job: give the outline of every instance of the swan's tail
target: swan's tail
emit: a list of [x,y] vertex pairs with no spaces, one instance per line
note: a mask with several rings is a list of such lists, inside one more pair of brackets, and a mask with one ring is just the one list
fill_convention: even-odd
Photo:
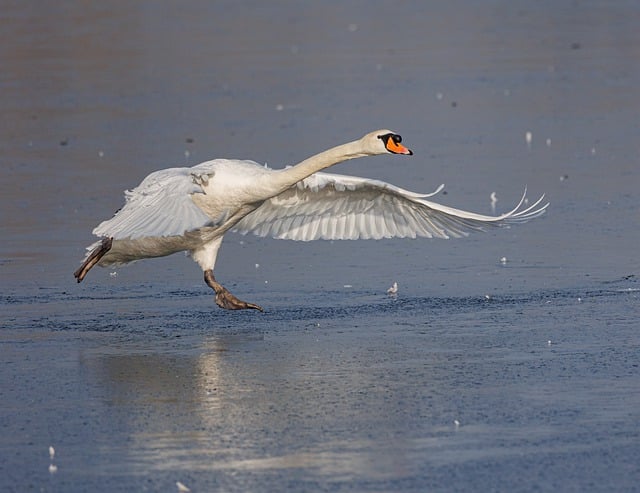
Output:
[[82,281],[91,268],[98,263],[103,256],[112,248],[113,238],[103,238],[100,242],[96,242],[94,247],[88,254],[79,268],[74,272],[74,276],[77,280],[78,283]]

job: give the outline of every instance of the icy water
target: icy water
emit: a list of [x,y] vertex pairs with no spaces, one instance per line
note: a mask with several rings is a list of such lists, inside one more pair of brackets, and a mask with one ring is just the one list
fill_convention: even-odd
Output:
[[[5,2],[0,15],[0,226],[0,491],[178,491],[177,481],[192,491],[640,491],[640,256],[640,144],[640,4],[633,2],[353,2],[64,3]],[[297,243],[228,235],[218,258],[217,277],[242,299],[261,304],[267,312],[228,312],[217,308],[196,264],[180,255],[116,269],[96,269],[78,286],[71,275],[92,239],[90,230],[122,205],[124,192],[153,170],[222,157],[247,158],[279,168],[383,126],[401,133],[415,156],[361,159],[335,167],[336,172],[382,179],[416,191],[429,191],[446,182],[442,203],[491,214],[490,193],[496,192],[498,214],[516,203],[526,184],[531,198],[546,193],[551,205],[547,215],[529,224],[458,240],[401,240]],[[396,298],[385,293],[394,280],[400,286]]]

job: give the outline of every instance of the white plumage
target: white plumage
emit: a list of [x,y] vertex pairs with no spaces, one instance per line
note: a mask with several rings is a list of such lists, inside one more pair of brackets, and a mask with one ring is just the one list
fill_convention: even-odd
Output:
[[125,192],[126,204],[112,218],[99,224],[92,232],[102,240],[90,246],[86,260],[74,274],[79,283],[96,263],[103,266],[188,251],[204,271],[206,283],[216,291],[216,303],[225,308],[262,308],[239,300],[214,280],[213,270],[223,235],[229,230],[282,239],[305,241],[324,239],[328,240],[432,237],[441,238],[459,237],[494,226],[504,226],[527,221],[543,214],[548,204],[542,205],[543,196],[531,206],[523,208],[524,196],[512,211],[498,216],[486,216],[441,205],[426,199],[441,191],[443,186],[428,194],[415,193],[378,180],[324,173],[320,170],[349,159],[387,153],[412,155],[411,151],[402,145],[400,136],[386,129],[365,135],[362,139],[327,150],[289,168],[274,171],[251,161],[217,159],[189,168],[171,168],[151,173],[135,189]]
[[125,192],[126,204],[112,218],[101,223],[93,230],[93,234],[99,237],[112,237],[116,239],[133,239],[157,236],[177,236],[206,225],[212,221],[192,200],[192,194],[203,194],[203,189],[193,180],[199,174],[194,168],[171,168],[150,173],[137,188]]
[[492,226],[503,226],[526,221],[543,213],[546,206],[536,209],[544,197],[526,209],[520,210],[525,196],[513,210],[499,216],[486,216],[449,207],[425,200],[442,190],[443,184],[434,193],[418,194],[381,181],[319,172],[299,182],[293,187],[266,201],[253,212],[242,219],[232,230],[245,234],[251,233],[264,237],[269,236],[279,239],[306,241],[321,239],[332,240],[433,237],[446,239],[452,237],[466,236],[473,231],[480,231]]
[[[101,223],[93,230],[93,234],[99,237],[112,237],[116,240],[149,237],[181,236],[187,232],[218,224],[223,220],[223,214],[219,217],[210,217],[194,202],[194,196],[204,195],[210,179],[218,172],[222,175],[225,168],[238,171],[243,178],[252,175],[257,176],[265,169],[252,161],[218,159],[199,164],[190,168],[170,168],[151,173],[134,189],[125,192],[126,204],[112,218]],[[233,176],[226,179],[233,180]]]

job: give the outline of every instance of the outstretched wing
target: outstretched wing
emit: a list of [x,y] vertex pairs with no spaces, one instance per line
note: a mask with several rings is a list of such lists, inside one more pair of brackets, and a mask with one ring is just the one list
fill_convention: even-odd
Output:
[[101,223],[93,230],[93,234],[102,237],[112,237],[116,239],[134,239],[144,237],[176,236],[195,229],[210,225],[213,221],[192,201],[191,194],[203,193],[201,185],[203,179],[207,179],[207,173],[212,171],[211,167],[200,165],[193,168],[169,168],[152,173],[146,177],[138,187],[125,193],[126,203],[112,218]]
[[507,213],[497,216],[487,216],[447,207],[425,199],[441,191],[442,186],[431,194],[419,194],[376,180],[317,172],[281,194],[266,201],[258,208],[244,218],[235,226],[234,231],[278,238],[305,241],[320,239],[334,240],[343,239],[375,239],[395,237],[433,237],[444,238],[465,236],[474,231],[481,231],[491,226],[498,227],[530,220],[543,214],[548,204],[541,205],[544,196],[529,207],[521,208],[525,202],[525,194],[514,209]]

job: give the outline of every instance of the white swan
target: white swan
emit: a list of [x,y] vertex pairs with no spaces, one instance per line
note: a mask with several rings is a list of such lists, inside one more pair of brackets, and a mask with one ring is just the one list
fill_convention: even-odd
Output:
[[368,134],[356,141],[338,146],[311,157],[294,166],[279,170],[271,170],[252,161],[217,159],[188,168],[173,168],[157,171],[147,176],[136,189],[125,192],[127,204],[110,219],[99,224],[92,233],[103,239],[89,246],[86,258],[74,274],[79,283],[96,263],[103,266],[168,255],[186,250],[203,270],[205,282],[216,292],[216,304],[225,309],[263,309],[257,305],[239,300],[215,280],[213,269],[224,234],[229,231],[296,240],[408,237],[460,237],[489,226],[501,226],[523,222],[543,214],[548,204],[540,205],[544,195],[529,208],[521,209],[525,196],[511,212],[497,216],[487,216],[459,210],[425,200],[441,190],[442,186],[431,194],[414,193],[381,181],[318,172],[342,161],[386,153],[412,155],[398,134],[385,129]]

